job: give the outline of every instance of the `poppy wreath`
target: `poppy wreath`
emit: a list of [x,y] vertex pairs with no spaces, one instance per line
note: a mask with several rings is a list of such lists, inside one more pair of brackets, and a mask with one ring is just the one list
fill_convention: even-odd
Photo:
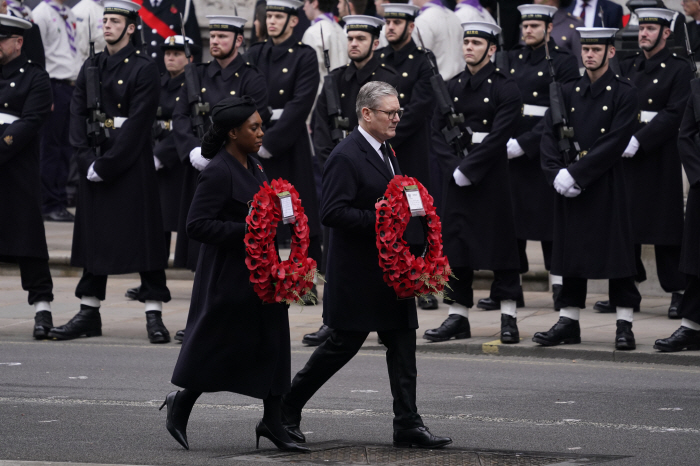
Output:
[[[272,181],[269,185],[266,181],[251,202],[249,213],[246,218],[247,232],[244,239],[247,255],[245,261],[250,273],[250,282],[254,284],[254,290],[264,303],[303,304],[302,297],[308,294],[315,300],[311,290],[317,269],[315,261],[308,257],[309,237],[308,219],[301,204],[298,193],[292,184],[280,178]],[[289,192],[296,221],[290,225],[291,233],[291,252],[288,260],[280,262],[275,246],[276,228],[282,217],[278,193]]]
[[[441,297],[452,273],[447,258],[443,254],[440,219],[433,204],[433,198],[419,181],[411,177],[397,175],[391,180],[383,197],[375,204],[376,212],[376,244],[379,254],[379,264],[384,273],[384,281],[393,288],[399,298],[423,297],[429,295]],[[426,215],[421,217],[425,234],[425,245],[423,253],[420,257],[414,257],[402,236],[412,215],[404,191],[404,187],[417,185]]]

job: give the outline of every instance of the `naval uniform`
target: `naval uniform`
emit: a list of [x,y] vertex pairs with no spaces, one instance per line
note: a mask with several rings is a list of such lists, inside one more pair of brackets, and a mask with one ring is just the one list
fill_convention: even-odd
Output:
[[623,159],[637,263],[636,282],[646,280],[646,272],[641,260],[641,244],[655,244],[657,271],[661,286],[667,292],[675,292],[685,289],[685,276],[678,270],[682,237],[684,208],[682,170],[677,145],[678,131],[690,90],[692,71],[686,59],[673,55],[666,47],[647,60],[642,52],[620,61],[621,74],[629,78],[638,91],[640,117],[635,127],[634,137],[639,141],[640,147],[633,157]]
[[[468,308],[473,306],[473,270],[494,270],[500,277],[492,283],[491,296],[494,300],[516,300],[521,292],[518,270],[519,262],[508,171],[506,144],[514,132],[520,112],[521,98],[516,82],[489,62],[473,76],[466,66],[464,71],[453,78],[447,84],[449,95],[454,100],[455,111],[464,115],[465,121],[459,128],[466,134],[469,127],[475,134],[466,146],[470,153],[464,158],[460,158],[445,140],[442,131],[446,124],[445,120],[436,110],[432,123],[432,147],[440,162],[444,181],[442,214],[444,251],[458,280],[449,283],[453,290],[446,290],[446,301],[454,301]],[[468,186],[458,186],[452,176],[457,167],[472,184]]]
[[[553,27],[549,37],[554,40],[558,46],[571,52],[575,57],[579,68],[583,66],[581,56],[581,50],[580,35],[576,28],[579,27],[584,27],[584,22],[579,18],[575,16],[564,8],[559,8],[552,17]],[[524,42],[521,37],[520,44],[524,46]]]
[[[258,111],[264,122],[269,118],[267,87],[265,79],[252,64],[244,59],[239,53],[224,70],[216,59],[208,63],[200,63],[192,64],[199,79],[200,96],[203,102],[208,102],[211,108],[223,98],[233,95],[238,96],[248,95],[256,101]],[[199,253],[199,243],[195,240],[188,238],[186,231],[186,222],[189,209],[196,188],[199,171],[192,166],[189,159],[190,151],[202,145],[192,127],[189,106],[187,102],[187,84],[184,85],[178,95],[173,117],[175,140],[179,155],[184,165],[184,178],[178,224],[175,257],[175,266],[195,270]],[[205,131],[209,128],[210,122],[208,115],[204,117]]]
[[30,63],[23,52],[15,59],[0,67],[0,175],[0,217],[4,219],[0,226],[0,262],[13,262],[19,264],[23,290],[28,291],[28,301],[30,305],[40,301],[53,301],[52,282],[48,264],[48,253],[44,225],[41,213],[41,184],[39,164],[39,141],[37,134],[50,113],[52,101],[49,76],[40,65]]
[[[106,51],[96,55],[95,61],[101,77],[102,110],[108,118],[105,122],[110,137],[101,145],[101,156],[97,157],[89,142],[86,129],[87,109],[85,68],[90,65],[91,60],[86,61],[79,74],[71,106],[70,141],[75,148],[80,180],[71,258],[71,265],[84,268],[84,272],[76,290],[76,297],[93,296],[104,301],[107,275],[140,272],[142,283],[137,298],[142,302],[149,300],[166,302],[170,300],[164,269],[167,263],[163,238],[163,226],[154,164],[151,132],[158,105],[160,88],[157,66],[148,58],[140,56],[132,45],[128,44],[112,56]],[[94,171],[103,181],[99,182],[89,181],[86,177],[89,169],[94,162]]]

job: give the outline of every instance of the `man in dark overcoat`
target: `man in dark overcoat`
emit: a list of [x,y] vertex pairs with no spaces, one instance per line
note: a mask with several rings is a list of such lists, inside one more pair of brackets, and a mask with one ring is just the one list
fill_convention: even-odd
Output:
[[448,92],[454,103],[455,111],[464,115],[465,121],[459,125],[463,145],[469,152],[466,157],[456,151],[453,145],[447,143],[442,131],[447,125],[446,118],[436,111],[432,123],[432,148],[440,160],[445,182],[442,211],[443,237],[445,253],[458,280],[450,282],[451,290],[446,290],[444,301],[450,305],[448,317],[439,328],[426,330],[423,338],[433,341],[445,341],[451,338],[467,338],[471,337],[468,313],[473,304],[473,270],[493,270],[495,277],[491,287],[491,297],[500,303],[501,315],[501,340],[508,343],[519,343],[519,337],[516,320],[516,300],[522,296],[519,273],[519,262],[508,170],[506,143],[514,133],[521,106],[521,97],[516,82],[503,72],[496,69],[490,58],[496,52],[497,36],[502,30],[492,23],[472,22],[464,24],[463,52],[466,62],[465,70],[447,82]]
[[[153,155],[151,131],[158,106],[160,87],[157,67],[151,59],[138,54],[129,41],[137,20],[138,4],[124,0],[107,0],[105,4],[103,28],[107,46],[105,51],[86,61],[80,72],[71,104],[70,140],[76,151],[78,166],[81,175],[70,265],[83,268],[83,275],[74,293],[81,299],[81,311],[65,325],[51,329],[49,337],[64,339],[101,335],[100,301],[104,300],[108,275],[139,272],[142,286],[136,299],[145,303],[149,341],[153,343],[169,342],[169,334],[161,319],[162,303],[171,300],[164,269],[167,265],[162,218]],[[87,99],[86,67],[98,68],[104,125],[109,131],[109,137],[95,149],[88,136],[86,122],[90,116]]]
[[[686,102],[690,91],[691,69],[686,59],[676,56],[667,48],[667,40],[671,32],[670,26],[676,11],[660,8],[640,8],[634,12],[639,18],[638,42],[642,51],[621,61],[620,66],[623,76],[628,77],[638,91],[640,114],[634,133],[622,155],[632,223],[632,231],[635,247],[637,273],[634,281],[639,282],[646,280],[646,272],[641,259],[642,244],[654,244],[657,273],[661,287],[672,296],[668,314],[670,318],[679,318],[678,309],[686,283],[685,276],[679,269],[684,209],[682,169],[677,147],[677,135]],[[609,301],[596,302],[594,308],[602,312],[615,312]]]
[[293,379],[291,390],[283,399],[283,412],[288,431],[295,441],[302,442],[306,440],[299,428],[302,409],[315,392],[356,354],[371,331],[376,331],[387,348],[387,364],[394,408],[394,445],[400,447],[416,446],[430,448],[438,448],[451,443],[451,439],[433,436],[424,425],[416,408],[416,367],[415,356],[417,320],[415,298],[398,300],[394,291],[383,281],[383,273],[378,263],[375,228],[375,204],[383,195],[390,180],[401,173],[396,156],[390,155],[385,142],[393,136],[400,117],[400,106],[396,90],[385,82],[370,82],[361,89],[357,97],[356,112],[360,125],[333,150],[324,170],[321,213],[323,224],[329,228],[330,234],[323,315],[324,323],[331,328],[330,335],[314,352],[305,366]]
[[22,49],[24,44],[23,35],[30,30],[32,23],[12,16],[0,15],[0,100],[4,105],[0,118],[0,216],[4,219],[0,226],[0,261],[16,263],[20,269],[22,288],[28,292],[28,304],[34,306],[36,311],[33,337],[39,339],[44,339],[53,325],[50,304],[53,299],[53,286],[48,263],[48,253],[41,211],[41,197],[39,161],[39,141],[36,136],[51,111],[52,99],[49,76],[40,65],[29,62]]
[[[199,91],[199,98],[203,104],[207,104],[211,107],[226,97],[248,95],[256,101],[259,113],[265,122],[269,119],[267,87],[264,78],[252,63],[248,61],[239,53],[243,40],[243,28],[246,22],[244,17],[215,15],[208,16],[210,33],[210,53],[214,59],[208,63],[193,63],[194,71],[193,75],[198,82],[192,83],[193,89]],[[199,253],[200,242],[189,239],[186,232],[186,222],[189,209],[195,190],[199,173],[209,162],[201,156],[201,142],[192,123],[186,83],[178,96],[173,118],[175,140],[180,158],[184,165],[184,178],[180,208],[174,262],[175,266],[195,270]],[[208,112],[202,112],[205,133],[210,124]]]
[[[263,145],[258,153],[270,179],[282,178],[292,183],[299,193],[309,222],[310,234],[309,256],[320,264],[322,257],[321,243],[322,235],[319,217],[319,208],[313,171],[312,147],[306,124],[306,120],[313,106],[320,78],[314,49],[294,39],[293,32],[298,22],[297,11],[304,4],[297,0],[268,0],[267,5],[267,29],[269,38],[252,46],[245,56],[265,77],[268,93],[268,104],[273,109],[271,118],[266,127]],[[281,222],[278,231],[278,242],[289,241],[291,237],[288,229]],[[305,303],[311,305],[316,304],[312,298],[306,296]],[[316,293],[315,284],[311,292]]]
[[545,117],[546,126],[541,145],[542,167],[549,182],[559,195],[555,198],[552,273],[563,276],[562,288],[554,304],[560,311],[560,319],[548,332],[536,332],[532,341],[545,346],[554,346],[563,343],[580,343],[579,311],[584,308],[588,279],[609,279],[610,298],[617,314],[616,348],[622,350],[635,349],[635,342],[632,327],[633,308],[639,305],[641,297],[634,283],[635,268],[633,239],[629,214],[622,155],[634,131],[638,115],[637,91],[627,78],[616,76],[609,66],[609,61],[615,54],[613,43],[616,28],[580,28],[582,47],[582,57],[586,70],[584,76],[563,86],[564,107],[568,112],[568,122],[574,133],[572,148],[567,154],[559,150],[558,127],[554,126],[550,110]]

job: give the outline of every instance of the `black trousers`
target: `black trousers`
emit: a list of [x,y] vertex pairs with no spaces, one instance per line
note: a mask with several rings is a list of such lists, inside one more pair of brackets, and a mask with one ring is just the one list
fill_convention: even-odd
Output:
[[[641,301],[641,296],[634,282],[634,277],[626,277],[628,278],[609,279],[609,296],[611,305],[621,307],[629,307],[633,308],[639,305]],[[566,307],[570,307],[585,308],[585,303],[587,291],[587,279],[583,278],[577,278],[563,277],[563,282],[561,290],[555,302],[555,307],[559,309]]]
[[[136,299],[141,302],[148,300],[167,302],[172,298],[166,284],[166,276],[164,270],[139,272],[141,280],[141,285]],[[75,296],[81,298],[84,296],[92,296],[104,301],[106,296],[107,275],[95,275],[85,270],[76,288]]]
[[42,301],[50,302],[54,300],[52,278],[49,270],[48,259],[37,258],[33,257],[0,257],[0,262],[8,261],[19,265],[22,289],[28,292],[28,304],[32,305],[37,302]]
[[[666,293],[682,291],[686,288],[686,275],[679,271],[681,252],[681,245],[654,245],[657,274],[661,286]],[[647,279],[646,271],[641,259],[641,245],[635,245],[637,275],[635,277],[635,281],[642,283]]]
[[681,302],[680,311],[681,317],[691,320],[696,323],[700,324],[700,277],[692,275],[687,275],[687,285]]
[[[416,346],[416,329],[400,329],[402,330],[381,331],[377,332],[383,343],[387,348],[386,359],[391,391],[393,398],[393,409],[395,416],[393,422],[394,430],[422,427],[423,423],[416,406],[416,379],[417,375],[415,354]],[[312,396],[339,370],[356,355],[370,332],[343,331],[334,329],[328,339],[316,349],[303,369],[296,374],[292,382],[291,391],[283,398],[286,404],[301,411]]]
[[[444,302],[448,304],[455,302],[470,308],[474,306],[473,295],[473,283],[474,271],[469,268],[458,267],[451,269],[457,279],[450,280],[448,284],[451,289],[446,288]],[[522,293],[519,274],[517,270],[500,270],[494,272],[494,280],[491,285],[490,297],[494,300],[498,301],[509,300],[517,300]]]
[[[519,273],[521,274],[525,273],[529,271],[529,264],[526,251],[527,241],[522,239],[517,239],[518,246],[519,258],[521,266]],[[545,268],[549,272],[551,264],[552,249],[553,241],[542,241],[541,244]]]

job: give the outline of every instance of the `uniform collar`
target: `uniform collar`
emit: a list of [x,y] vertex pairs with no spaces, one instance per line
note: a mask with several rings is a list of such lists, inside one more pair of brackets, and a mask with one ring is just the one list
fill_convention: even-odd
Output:
[[229,64],[226,68],[222,69],[217,59],[213,59],[209,64],[208,69],[208,75],[212,78],[220,73],[224,79],[224,80],[228,80],[232,76],[246,63],[242,56],[241,56],[239,52],[235,59]]
[[354,62],[352,61],[345,71],[344,76],[346,81],[351,81],[356,74],[357,76],[357,82],[363,83],[367,81],[380,65],[380,63],[375,53],[372,57],[366,64],[363,68],[358,70]]
[[386,47],[385,57],[387,62],[392,66],[401,64],[407,59],[409,55],[413,53],[417,50],[417,46],[413,40],[414,39],[410,39],[408,43],[403,47],[396,52],[390,45]]
[[280,44],[276,45],[274,43],[271,39],[268,39],[263,46],[263,53],[260,55],[267,54],[271,54],[272,61],[276,62],[289,53],[289,51],[296,42],[294,37],[292,34],[287,40]]
[[586,71],[581,79],[581,86],[580,84],[581,91],[581,95],[585,95],[586,92],[590,89],[591,96],[595,98],[605,91],[609,84],[611,82],[615,79],[615,75],[613,71],[609,67],[605,74],[592,84],[589,77]]
[[161,86],[166,87],[167,85],[167,90],[171,91],[182,86],[180,85],[185,82],[185,74],[184,72],[172,79],[170,75],[167,71],[161,76]]
[[477,90],[486,78],[488,78],[495,70],[495,66],[492,62],[488,62],[483,68],[478,71],[476,75],[472,75],[467,66],[460,77],[462,88],[466,88],[469,84],[472,90]]
[[128,57],[136,53],[136,49],[130,42],[127,45],[113,55],[110,55],[105,47],[105,51],[102,55],[106,58],[104,58],[104,66],[107,70],[111,70],[121,63]]
[[23,66],[28,62],[26,55],[22,52],[19,56],[10,62],[0,68],[2,68],[2,77],[6,79],[13,75],[15,73]]
[[652,73],[655,69],[659,67],[664,61],[668,60],[671,55],[671,51],[666,47],[665,47],[649,59],[646,58],[643,52],[641,52],[635,61],[637,65],[637,69],[641,71],[644,70],[648,74]]
[[[546,58],[546,49],[544,45],[536,49],[533,49],[527,45],[525,48],[527,58],[528,56],[528,61],[532,64],[537,64]],[[551,37],[548,43],[549,51],[550,49],[550,56],[557,46]]]

